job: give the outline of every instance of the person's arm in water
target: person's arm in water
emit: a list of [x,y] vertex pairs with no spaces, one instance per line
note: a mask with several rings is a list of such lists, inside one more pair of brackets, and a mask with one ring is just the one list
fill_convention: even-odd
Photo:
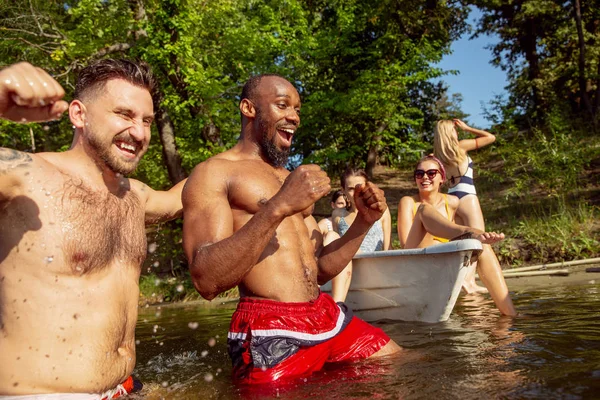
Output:
[[413,211],[414,209],[415,203],[414,199],[410,196],[404,196],[400,201],[398,205],[398,215],[397,228],[399,240],[401,244],[402,248],[405,248],[408,236],[413,223],[414,217]]
[[459,119],[455,119],[454,122],[455,126],[466,132],[470,133],[478,137],[474,139],[464,139],[459,141],[459,145],[463,150],[468,151],[476,150],[483,147],[487,146],[491,144],[495,141],[495,136],[487,131],[477,129],[470,127],[465,123]]
[[[61,100],[64,95],[64,90],[53,78],[44,71],[25,62],[21,62],[0,70],[0,118],[16,122],[35,122],[59,119],[68,107],[68,103]],[[32,155],[11,149],[0,148],[0,200],[10,199],[18,194],[25,175],[24,169],[30,166],[33,161]]]
[[344,269],[354,256],[359,249],[364,238],[373,224],[382,217],[387,208],[385,197],[382,190],[369,181],[366,185],[357,185],[354,192],[354,199],[358,212],[354,221],[347,231],[341,238],[334,241],[321,249],[317,249],[318,259],[318,283],[323,284],[330,280]]
[[176,218],[181,217],[183,211],[181,198],[183,188],[187,179],[180,181],[170,189],[166,191],[156,191],[143,183],[132,179],[132,183],[136,186],[138,192],[145,200],[145,221],[147,225],[159,223],[171,220]]
[[282,221],[288,217],[305,210],[330,191],[330,181],[326,174],[317,165],[302,165],[288,176],[280,189],[272,198],[265,202],[245,224],[234,233],[234,223],[232,210],[228,197],[228,182],[230,178],[226,160],[209,160],[196,167],[189,178],[182,195],[184,211],[183,244],[188,261],[193,283],[200,294],[207,299],[212,299],[222,292],[238,285],[257,262]]

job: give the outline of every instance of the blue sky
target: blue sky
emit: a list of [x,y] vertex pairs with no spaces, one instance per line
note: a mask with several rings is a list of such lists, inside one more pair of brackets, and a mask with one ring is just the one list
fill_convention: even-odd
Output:
[[[462,38],[452,44],[452,54],[445,56],[438,66],[445,70],[459,70],[459,75],[448,75],[441,79],[449,85],[449,94],[458,93],[463,94],[462,110],[470,115],[468,119],[469,123],[476,127],[489,128],[490,124],[484,117],[482,103],[486,104],[498,94],[506,93],[504,88],[507,84],[506,74],[502,70],[491,65],[492,54],[490,50],[485,49],[486,45],[498,42],[498,37],[481,36],[473,40],[469,40],[470,34],[465,34]],[[481,14],[477,8],[473,8],[468,22],[473,26],[479,19]]]

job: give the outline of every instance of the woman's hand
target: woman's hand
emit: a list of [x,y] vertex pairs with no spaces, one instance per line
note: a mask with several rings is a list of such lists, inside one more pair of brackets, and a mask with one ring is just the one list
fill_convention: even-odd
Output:
[[456,127],[457,127],[464,131],[470,132],[472,129],[466,123],[459,119],[453,119],[453,121]]

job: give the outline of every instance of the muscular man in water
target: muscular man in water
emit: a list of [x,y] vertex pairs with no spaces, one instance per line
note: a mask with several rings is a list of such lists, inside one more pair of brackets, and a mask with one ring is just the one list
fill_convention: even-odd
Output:
[[[40,394],[55,394],[41,397],[66,399],[109,398],[132,388],[130,376],[135,364],[134,332],[137,316],[140,268],[146,254],[145,224],[174,218],[181,212],[181,183],[168,192],[156,192],[138,181],[126,178],[135,168],[148,147],[154,110],[152,94],[156,84],[148,66],[123,60],[103,60],[80,71],[74,99],[68,107],[70,119],[75,129],[72,146],[67,152],[30,154],[8,149],[0,150],[0,395],[31,399]],[[64,94],[62,88],[45,72],[26,63],[20,63],[0,71],[0,112],[3,118],[19,121],[37,121],[60,117],[68,105],[60,100]]]
[[335,304],[330,296],[320,293],[318,285],[326,282],[343,270],[356,252],[372,224],[380,218],[387,207],[383,192],[371,183],[356,188],[354,198],[359,213],[346,235],[326,246],[322,245],[322,234],[310,212],[314,203],[330,191],[330,180],[317,165],[302,165],[291,173],[284,168],[294,133],[299,125],[300,98],[295,88],[286,80],[278,76],[266,75],[251,78],[246,84],[241,97],[242,131],[240,140],[233,148],[206,161],[195,168],[183,192],[184,218],[184,249],[188,258],[193,281],[198,291],[208,300],[238,284],[242,298],[233,317],[228,338],[229,351],[233,360],[235,378],[243,382],[264,382],[307,374],[320,369],[325,362],[336,362],[392,354],[401,349],[381,331],[354,317],[343,303]]

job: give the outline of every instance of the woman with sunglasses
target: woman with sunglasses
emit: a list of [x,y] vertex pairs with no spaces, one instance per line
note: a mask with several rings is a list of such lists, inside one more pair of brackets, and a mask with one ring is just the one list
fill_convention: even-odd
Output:
[[[461,212],[458,223],[485,231],[485,223],[480,204],[475,189],[473,177],[473,162],[467,153],[489,145],[495,141],[495,136],[489,132],[469,127],[466,123],[458,119],[452,120],[441,120],[437,122],[434,132],[434,155],[441,160],[448,173],[448,193],[455,196],[459,199],[459,208]],[[466,277],[464,288],[468,293],[485,291],[475,284],[474,273]],[[457,128],[476,136],[476,138],[458,140]]]
[[398,235],[403,248],[420,248],[447,241],[467,233],[471,233],[473,238],[480,240],[483,244],[483,250],[479,257],[477,268],[479,275],[499,310],[506,315],[516,315],[501,269],[494,252],[490,244],[502,239],[503,235],[488,233],[476,228],[456,224],[455,220],[462,217],[458,198],[441,193],[440,188],[446,177],[445,169],[441,161],[431,155],[420,160],[414,171],[414,179],[419,191],[418,195],[404,197],[400,200],[398,208]]
[[[354,221],[357,215],[357,209],[354,203],[354,191],[357,184],[365,185],[369,180],[367,175],[362,169],[354,169],[348,168],[341,177],[341,185],[350,207],[335,209],[332,214],[334,232],[342,236],[345,234]],[[374,223],[361,244],[359,252],[370,252],[390,249],[391,241],[391,215],[388,208],[384,213],[380,220]],[[336,302],[345,300],[350,285],[352,272],[352,263],[350,263],[342,272],[332,279],[332,296]],[[335,239],[336,235],[327,235],[324,239],[324,245]]]

